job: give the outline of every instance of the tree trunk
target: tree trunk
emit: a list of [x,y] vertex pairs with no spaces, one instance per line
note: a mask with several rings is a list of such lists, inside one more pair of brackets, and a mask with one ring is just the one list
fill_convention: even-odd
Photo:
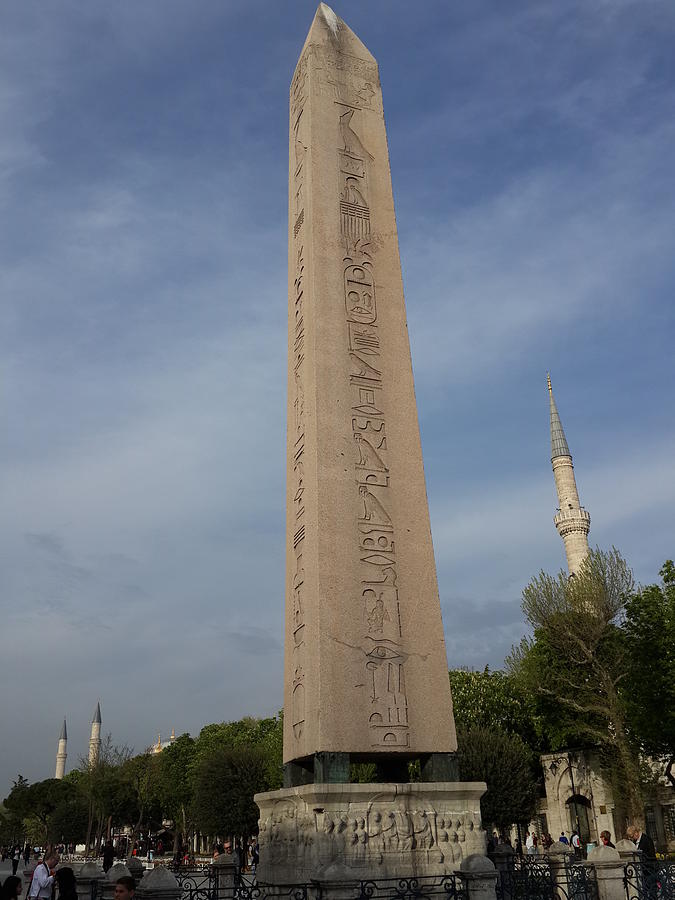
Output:
[[93,801],[94,800],[90,799],[89,804],[88,821],[85,848],[85,856],[90,855],[91,847],[91,840],[93,824]]

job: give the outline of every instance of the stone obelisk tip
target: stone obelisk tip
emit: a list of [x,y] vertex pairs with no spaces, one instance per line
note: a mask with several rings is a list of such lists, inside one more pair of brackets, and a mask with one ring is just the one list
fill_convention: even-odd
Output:
[[303,49],[310,45],[332,45],[337,52],[375,63],[375,59],[368,49],[343,20],[326,3],[320,3],[309,31]]

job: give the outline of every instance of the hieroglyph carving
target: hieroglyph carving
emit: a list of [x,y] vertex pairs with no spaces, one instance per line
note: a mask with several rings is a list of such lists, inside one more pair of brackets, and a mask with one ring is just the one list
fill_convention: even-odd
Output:
[[302,737],[305,719],[305,673],[306,663],[304,577],[302,562],[306,532],[304,523],[307,483],[305,475],[305,440],[306,428],[305,383],[306,300],[305,292],[304,226],[305,214],[304,207],[306,160],[308,150],[303,115],[307,96],[308,54],[304,54],[299,61],[292,83],[290,114],[292,145],[291,159],[292,165],[291,191],[293,199],[292,208],[294,219],[293,229],[295,264],[293,284],[291,318],[292,323],[293,393],[294,429],[292,503],[294,517],[293,544],[295,567],[292,583],[292,641],[294,674],[292,688],[292,733],[297,741]]
[[[343,146],[338,148],[339,198],[340,229],[346,250],[343,260],[343,287],[348,339],[349,379],[352,401],[349,415],[355,450],[354,471],[359,500],[355,550],[360,562],[360,604],[362,611],[364,664],[370,701],[367,722],[371,747],[406,748],[410,742],[405,676],[405,656],[403,652],[394,525],[389,508],[390,475],[383,394],[382,347],[379,329],[373,262],[370,250],[370,207],[368,193],[368,166],[374,158],[360,138],[354,108],[344,109],[345,82],[341,82],[340,90],[336,87],[338,106],[338,127]],[[355,848],[360,846],[360,833],[358,827],[353,833]]]

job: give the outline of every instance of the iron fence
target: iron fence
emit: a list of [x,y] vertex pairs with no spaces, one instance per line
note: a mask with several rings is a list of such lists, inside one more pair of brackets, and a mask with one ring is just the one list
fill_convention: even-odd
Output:
[[675,863],[657,860],[651,861],[642,860],[638,862],[632,862],[624,867],[624,884],[626,892],[626,900],[675,900]]
[[563,865],[552,868],[550,860],[547,856],[518,856],[505,868],[499,870],[496,886],[497,900],[598,900],[598,890],[595,869],[591,866],[575,861],[565,860]]
[[173,865],[168,867],[173,873],[181,890],[182,900],[218,900],[218,880],[212,867],[208,865],[198,866]]

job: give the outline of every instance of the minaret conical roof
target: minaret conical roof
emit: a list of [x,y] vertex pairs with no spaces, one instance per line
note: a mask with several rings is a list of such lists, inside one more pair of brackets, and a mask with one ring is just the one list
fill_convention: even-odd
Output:
[[67,734],[66,719],[64,718],[59,740],[67,740]]
[[551,439],[551,460],[563,456],[571,457],[570,451],[560,419],[554,398],[552,390],[550,375],[547,374],[547,380],[550,399],[550,417]]
[[97,702],[96,710],[94,716],[92,720],[92,724],[101,724],[101,717],[100,702]]

